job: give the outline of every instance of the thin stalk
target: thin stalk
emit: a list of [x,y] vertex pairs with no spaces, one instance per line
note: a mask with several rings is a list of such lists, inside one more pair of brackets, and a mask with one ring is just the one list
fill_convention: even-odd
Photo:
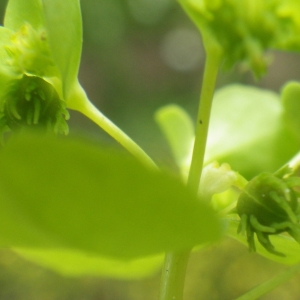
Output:
[[153,161],[138,144],[137,144],[125,133],[116,125],[94,106],[92,102],[91,103],[86,94],[78,82],[74,88],[72,93],[69,98],[68,108],[78,111],[83,114],[94,122],[107,133],[113,138],[138,160],[145,165],[153,169],[157,169],[156,165]]
[[182,299],[184,287],[186,271],[190,253],[190,250],[186,250],[188,251],[172,252],[166,254],[163,268],[163,272],[161,282],[161,288],[159,298],[159,300],[177,300]]
[[188,177],[187,186],[197,195],[200,182],[200,179],[203,167],[206,144],[212,103],[216,80],[217,78],[221,55],[214,51],[208,52],[207,50],[207,54],[203,81],[200,98],[197,119],[194,145],[191,164]]
[[290,279],[296,274],[300,271],[300,264],[293,266],[288,269],[280,274],[265,282],[259,285],[240,297],[236,298],[236,300],[254,300],[266,294]]
[[[205,62],[204,76],[203,80],[197,119],[196,132],[195,140],[190,170],[187,185],[191,189],[194,194],[198,194],[201,172],[202,172],[206,143],[211,107],[216,80],[221,56],[219,52],[215,51],[207,51],[206,64]],[[159,300],[183,300],[183,295],[186,270],[191,250],[192,249],[186,249],[188,250],[166,253],[162,275]]]

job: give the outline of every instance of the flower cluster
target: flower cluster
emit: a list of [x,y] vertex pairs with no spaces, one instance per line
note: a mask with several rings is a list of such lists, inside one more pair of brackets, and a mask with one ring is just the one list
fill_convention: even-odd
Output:
[[258,77],[265,72],[268,60],[264,53],[268,49],[272,49],[300,51],[300,30],[299,13],[299,1],[291,0],[246,0],[242,1],[238,0],[178,0],[199,28],[203,36],[205,46],[208,48],[213,45],[219,47],[223,56],[225,67],[230,67],[239,61],[246,62]]
[[10,42],[5,48],[8,53],[9,57],[8,64],[14,69],[16,73],[20,73],[31,74],[35,76],[45,77],[59,76],[58,70],[52,57],[49,47],[47,39],[47,32],[44,28],[35,30],[29,23],[24,23],[19,30],[11,35]]
[[[77,74],[81,49],[81,21],[79,1],[67,1],[63,3],[59,1],[42,0],[30,0],[26,1],[16,0],[9,0],[4,20],[4,27],[0,27],[0,134],[3,138],[4,132],[13,131],[18,131],[23,128],[33,127],[41,128],[51,132],[65,134],[69,133],[67,122],[69,115],[67,108],[67,92],[72,89],[69,85],[77,85]],[[58,22],[65,20],[64,24]],[[62,5],[63,9],[57,10]]]
[[7,55],[2,57],[3,61],[1,70],[2,86],[3,86],[0,101],[0,135],[11,130],[15,131],[25,127],[30,127],[35,126],[42,127],[49,131],[66,134],[68,133],[68,126],[66,121],[69,117],[65,103],[60,97],[55,89],[47,79],[53,77],[59,77],[59,72],[51,56],[50,50],[47,41],[47,35],[45,30],[36,30],[28,23],[24,23],[17,32],[12,32],[7,42],[3,47]]

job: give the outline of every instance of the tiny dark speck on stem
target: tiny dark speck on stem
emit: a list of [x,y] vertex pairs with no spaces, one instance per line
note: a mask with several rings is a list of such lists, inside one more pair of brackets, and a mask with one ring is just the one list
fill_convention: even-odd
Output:
[[203,124],[202,120],[199,120],[199,123],[202,124]]

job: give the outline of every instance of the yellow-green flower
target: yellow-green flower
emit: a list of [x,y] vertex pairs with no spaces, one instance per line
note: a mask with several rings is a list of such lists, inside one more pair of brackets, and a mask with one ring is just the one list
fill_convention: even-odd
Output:
[[0,27],[0,134],[6,131],[16,130],[30,126],[39,126],[56,133],[68,133],[68,126],[66,121],[69,117],[67,109],[67,100],[74,89],[78,89],[78,83],[77,76],[80,59],[82,34],[79,0],[68,0],[64,1],[52,0],[9,0],[4,20],[4,27]]
[[240,61],[246,62],[254,72],[258,76],[265,72],[268,61],[264,54],[267,49],[275,49],[293,51],[300,51],[300,6],[299,1],[295,0],[192,0],[178,0],[185,10],[200,30],[202,34],[205,46],[207,51],[212,51],[213,48],[217,48],[221,52],[226,67],[230,67]]

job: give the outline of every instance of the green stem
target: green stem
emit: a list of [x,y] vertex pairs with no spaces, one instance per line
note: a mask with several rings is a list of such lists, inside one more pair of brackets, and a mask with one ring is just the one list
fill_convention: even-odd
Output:
[[[191,189],[194,194],[198,194],[199,187],[204,158],[207,136],[212,100],[221,56],[220,52],[212,50],[207,52],[206,60],[198,113],[195,140],[191,165],[187,185]],[[183,251],[179,251],[166,253],[161,282],[160,295],[159,300],[182,300],[183,298],[184,283],[185,279],[187,265],[191,250],[187,250]]]
[[198,191],[203,165],[206,145],[209,123],[214,90],[218,72],[220,61],[221,55],[216,51],[207,51],[207,54],[203,81],[197,118],[196,131],[192,159],[188,178],[187,185],[195,194],[198,194]]
[[285,271],[269,280],[259,285],[240,297],[236,298],[236,300],[252,300],[257,299],[262,296],[266,294],[282,284],[290,279],[297,273],[300,271],[300,265],[296,265],[292,267],[291,267]]
[[292,176],[300,176],[300,152],[299,152],[288,162],[288,166],[292,169]]
[[87,96],[85,92],[82,88],[79,83],[76,83],[71,94],[67,103],[68,108],[78,111],[83,114],[94,122],[106,132],[120,144],[129,152],[136,158],[145,165],[153,169],[157,169],[156,165],[153,161],[138,144],[137,144],[117,126],[96,108],[90,101]]
[[161,288],[159,298],[159,300],[177,300],[182,299],[183,295],[184,285],[187,265],[189,260],[190,250],[185,251],[167,253],[165,259],[164,263],[162,276],[161,281]]

